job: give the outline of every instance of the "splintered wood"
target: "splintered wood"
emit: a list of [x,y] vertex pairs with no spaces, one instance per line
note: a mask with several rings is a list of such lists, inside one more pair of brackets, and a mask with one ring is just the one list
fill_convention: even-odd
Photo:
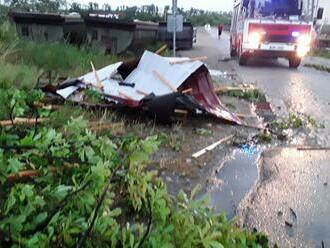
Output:
[[170,88],[173,92],[177,92],[177,88],[168,80],[159,72],[159,71],[155,70],[153,71],[156,76],[157,76],[159,80]]
[[48,118],[37,118],[39,119],[33,118],[16,118],[13,120],[4,120],[0,121],[0,126],[4,126],[21,125],[33,125],[43,123],[49,120]]
[[99,89],[103,89],[103,86],[96,70],[94,65],[92,61],[90,62],[91,64],[92,70],[95,76],[96,82],[97,83],[93,83],[91,82],[90,84],[95,87]]
[[201,57],[190,58],[179,60],[168,62],[172,65],[178,64],[182,64],[191,62],[200,61],[205,61],[209,58],[205,56]]
[[211,145],[192,155],[192,157],[196,159],[208,152],[213,150],[220,145],[224,143],[229,141],[230,140],[235,136],[233,135],[231,135],[218,141]]

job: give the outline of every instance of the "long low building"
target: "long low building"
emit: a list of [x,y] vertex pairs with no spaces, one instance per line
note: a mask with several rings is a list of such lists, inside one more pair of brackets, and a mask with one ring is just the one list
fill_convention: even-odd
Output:
[[[96,47],[102,47],[107,53],[116,54],[121,54],[130,51],[134,52],[139,51],[143,52],[146,48],[157,41],[167,43],[171,48],[173,34],[168,32],[166,23],[159,23],[139,21],[127,21],[109,17],[94,15],[90,15],[82,17],[78,14],[69,15],[51,14],[23,12],[11,12],[9,15],[16,25],[17,32],[22,38],[37,41],[44,41],[57,42],[66,41],[75,44],[80,45],[84,43]],[[196,36],[193,26],[189,23],[184,23],[182,32],[177,33],[177,49],[191,49]]]
[[55,42],[62,41],[66,40],[73,43],[78,43],[83,42],[86,36],[85,31],[83,19],[78,15],[70,15],[48,14],[39,13],[19,12],[10,12],[9,15],[16,24],[16,29],[19,35],[23,38],[30,39],[36,41],[48,41]]
[[159,23],[137,21],[129,22],[115,19],[99,17],[93,17],[89,16],[84,18],[87,32],[87,39],[90,44],[95,45],[100,45],[105,48],[107,52],[114,54],[118,54],[130,50],[134,51],[138,49],[143,49],[149,44],[153,43],[157,40],[158,24]]
[[153,43],[157,40],[158,23],[137,21],[125,21],[109,18],[94,16],[67,15],[19,12],[11,12],[9,15],[15,23],[18,34],[23,38],[38,41],[48,41],[52,42],[69,41],[70,43],[79,44],[86,42],[92,46],[103,47],[105,51],[114,54],[124,53],[128,50],[136,51],[138,49],[142,49]]

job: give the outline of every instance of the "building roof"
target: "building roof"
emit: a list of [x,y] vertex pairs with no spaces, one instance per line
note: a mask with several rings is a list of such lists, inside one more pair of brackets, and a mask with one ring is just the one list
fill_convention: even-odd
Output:
[[56,25],[62,25],[65,23],[82,23],[83,21],[81,17],[80,16],[72,15],[64,15],[48,13],[44,13],[24,12],[10,12],[9,15],[16,23],[29,24],[35,23],[35,24]]
[[109,18],[100,17],[92,16],[86,16],[85,15],[84,20],[87,26],[101,27],[104,28],[111,28],[127,30],[134,30],[138,29],[151,30],[157,30],[158,28],[158,23],[150,22],[145,22],[136,20],[134,21],[127,21]]

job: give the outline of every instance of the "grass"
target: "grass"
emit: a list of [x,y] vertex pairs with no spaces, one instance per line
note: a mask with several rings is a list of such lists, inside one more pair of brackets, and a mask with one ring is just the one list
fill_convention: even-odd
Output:
[[35,86],[38,78],[41,74],[41,70],[34,66],[23,64],[12,64],[1,61],[0,62],[0,82],[3,84],[11,84],[9,85],[14,86],[17,88],[24,88],[22,89],[32,88]]
[[323,50],[320,49],[313,51],[312,56],[317,57],[321,57],[323,58],[330,59],[330,52],[326,50]]
[[[116,56],[106,55],[104,53],[101,49],[88,47],[87,46],[79,48],[70,44],[64,42],[60,43],[38,42],[28,41],[19,39],[13,26],[8,23],[5,23],[0,26],[0,57],[3,62],[11,64],[31,66],[40,70],[48,71],[52,71],[59,75],[63,76],[78,77],[92,70],[90,63],[92,61],[96,68],[101,68],[119,60],[120,58]],[[8,48],[10,48],[10,56],[8,56]]]
[[242,89],[236,90],[229,90],[223,94],[232,97],[234,97],[244,99],[253,102],[264,102],[266,101],[266,97],[264,93],[257,89],[253,89],[241,90]]
[[281,130],[294,129],[299,129],[308,126],[315,128],[321,128],[321,129],[325,128],[325,127],[324,123],[318,123],[315,118],[312,117],[307,115],[300,114],[290,113],[288,117],[275,121],[271,123],[271,127],[276,128]]
[[313,68],[317,70],[326,72],[330,73],[330,67],[324,66],[326,65],[311,64],[305,64],[304,66],[306,67]]

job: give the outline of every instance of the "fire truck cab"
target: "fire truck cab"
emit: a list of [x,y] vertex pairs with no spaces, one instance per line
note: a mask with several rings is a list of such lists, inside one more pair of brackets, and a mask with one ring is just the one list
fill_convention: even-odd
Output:
[[[310,51],[315,35],[313,25],[316,19],[322,19],[323,9],[318,9],[317,16],[314,21],[314,14],[309,15],[305,13],[307,8],[303,0],[235,0],[231,27],[230,48],[231,56],[238,56],[239,64],[246,65],[249,59],[256,56],[261,57],[278,58],[280,57],[288,59],[290,68],[298,68],[302,59]],[[316,12],[314,4],[312,13]]]

